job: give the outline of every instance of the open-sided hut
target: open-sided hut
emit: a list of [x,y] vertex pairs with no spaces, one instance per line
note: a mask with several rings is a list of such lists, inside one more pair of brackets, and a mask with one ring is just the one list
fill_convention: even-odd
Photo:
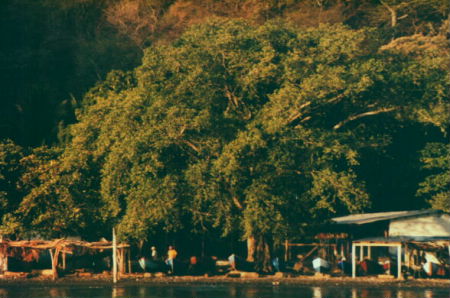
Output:
[[332,219],[335,223],[346,226],[344,230],[352,236],[352,276],[356,277],[356,263],[358,258],[360,262],[366,259],[372,259],[372,247],[388,247],[390,254],[397,263],[397,277],[402,278],[402,264],[411,272],[418,272],[423,270],[430,275],[437,273],[442,276],[448,275],[450,246],[450,215],[439,210],[418,210],[414,211],[405,211],[370,213],[349,215]]
[[[63,270],[66,266],[66,255],[81,255],[91,251],[98,251],[113,250],[113,243],[108,241],[88,242],[79,240],[59,239],[54,240],[23,240],[19,241],[3,240],[0,241],[0,272],[8,272],[8,257],[14,257],[19,258],[23,261],[27,262],[37,260],[44,250],[49,252],[52,272],[54,280],[58,277],[58,268],[60,264]],[[117,245],[117,261],[119,272],[123,273],[126,271],[125,260],[127,254],[129,257],[129,245],[127,244],[121,243]]]

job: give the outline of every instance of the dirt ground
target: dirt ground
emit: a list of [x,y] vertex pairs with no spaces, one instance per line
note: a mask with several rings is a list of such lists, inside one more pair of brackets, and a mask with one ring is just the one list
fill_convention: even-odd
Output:
[[[212,284],[255,284],[280,285],[296,285],[319,286],[333,285],[337,286],[342,285],[360,287],[364,286],[377,287],[399,287],[403,288],[414,287],[450,287],[450,279],[418,279],[408,280],[386,279],[374,277],[358,277],[354,279],[350,277],[311,276],[275,276],[271,275],[258,277],[238,277],[216,276],[207,277],[203,276],[171,276],[155,277],[148,274],[141,274],[128,274],[121,276],[118,282],[119,285],[149,285],[153,284],[166,285],[175,284],[179,285]],[[10,277],[0,276],[0,286],[29,285],[33,284],[40,285],[72,285],[76,284],[89,285],[97,285],[101,284],[108,285],[112,284],[112,276],[104,274],[96,274],[89,276],[77,276],[61,277],[55,280],[50,277]]]

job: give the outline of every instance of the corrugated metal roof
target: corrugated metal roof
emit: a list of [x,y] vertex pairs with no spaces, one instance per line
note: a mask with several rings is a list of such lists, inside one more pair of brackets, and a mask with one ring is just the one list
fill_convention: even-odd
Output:
[[361,214],[354,214],[346,216],[333,218],[331,220],[339,224],[356,224],[358,225],[381,221],[406,218],[411,217],[421,216],[433,214],[437,214],[442,213],[442,211],[429,209],[429,210],[400,211],[388,212],[367,213]]
[[398,237],[372,237],[353,240],[354,243],[371,243],[369,242],[377,243],[382,243],[401,242],[413,242],[411,241],[418,242],[444,242],[446,243],[450,241],[450,238],[446,237],[400,237],[396,236]]

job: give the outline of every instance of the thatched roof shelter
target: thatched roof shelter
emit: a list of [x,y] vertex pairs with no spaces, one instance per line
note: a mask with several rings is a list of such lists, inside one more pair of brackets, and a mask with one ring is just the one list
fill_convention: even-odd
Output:
[[[20,241],[4,240],[0,241],[0,269],[4,271],[8,270],[7,258],[13,256],[18,256],[25,261],[29,261],[38,258],[39,254],[39,250],[49,250],[51,258],[52,268],[54,278],[58,277],[57,269],[60,255],[62,255],[63,267],[65,267],[65,254],[81,254],[87,250],[104,250],[113,249],[113,243],[109,241],[104,241],[90,242],[78,240],[60,239],[56,239],[54,240],[18,240]],[[119,260],[119,271],[123,272],[125,269],[125,250],[129,249],[129,244],[123,243],[119,243],[117,246],[117,257]]]

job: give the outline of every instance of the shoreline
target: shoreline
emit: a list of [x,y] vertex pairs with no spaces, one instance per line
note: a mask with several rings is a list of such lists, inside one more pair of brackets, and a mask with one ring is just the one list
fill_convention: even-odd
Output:
[[0,287],[7,286],[41,285],[46,287],[51,286],[72,286],[76,285],[93,286],[117,286],[121,287],[132,286],[164,286],[173,285],[180,286],[219,285],[238,285],[289,286],[323,286],[370,287],[375,288],[386,287],[409,288],[450,288],[450,279],[413,279],[409,280],[385,279],[381,279],[377,277],[358,277],[354,279],[350,277],[325,277],[307,276],[285,277],[266,276],[253,278],[242,277],[210,276],[212,277],[195,276],[144,277],[143,275],[133,274],[131,275],[122,276],[118,282],[114,284],[111,276],[73,277],[63,277],[53,280],[47,277],[19,278],[0,278]]

